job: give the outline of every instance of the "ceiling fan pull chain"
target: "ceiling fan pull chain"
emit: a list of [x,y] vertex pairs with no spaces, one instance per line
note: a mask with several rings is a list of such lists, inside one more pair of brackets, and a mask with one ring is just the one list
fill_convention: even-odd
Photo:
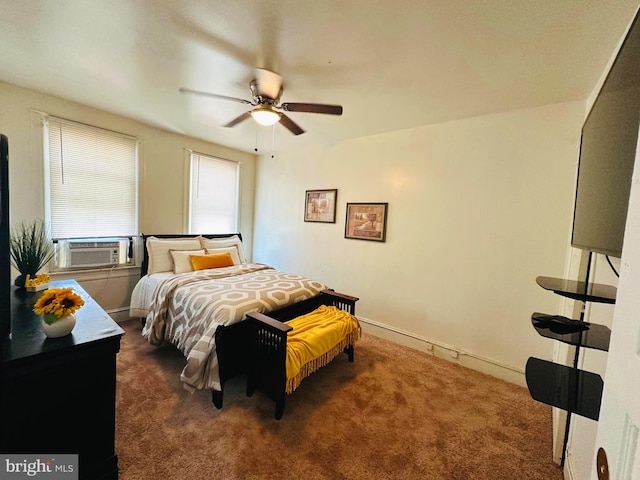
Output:
[[272,125],[272,151],[271,158],[274,158],[275,142],[275,125],[276,124]]
[[258,150],[258,127],[256,123],[255,128],[255,145],[254,150],[257,154]]

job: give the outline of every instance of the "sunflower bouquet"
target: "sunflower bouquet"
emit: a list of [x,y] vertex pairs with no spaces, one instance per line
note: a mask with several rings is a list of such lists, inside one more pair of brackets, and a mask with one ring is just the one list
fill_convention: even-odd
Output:
[[36,314],[43,315],[43,321],[49,325],[54,323],[61,318],[74,313],[85,304],[81,296],[74,292],[72,288],[53,288],[45,290],[35,304],[33,309]]

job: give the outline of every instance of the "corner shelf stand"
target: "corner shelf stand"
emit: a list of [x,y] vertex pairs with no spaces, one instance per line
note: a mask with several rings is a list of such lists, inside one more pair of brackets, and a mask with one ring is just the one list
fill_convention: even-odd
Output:
[[[532,357],[527,362],[525,373],[527,385],[531,395],[535,400],[567,411],[567,416],[561,465],[564,465],[571,415],[576,414],[597,421],[599,417],[603,387],[603,381],[600,375],[577,368],[581,348],[589,348],[608,352],[611,332],[608,327],[584,321],[584,309],[578,320],[556,315],[551,315],[537,312],[532,314],[531,321],[534,328],[541,336],[566,343],[576,348],[572,367]],[[535,279],[539,286],[558,295],[583,302],[593,302],[609,304],[615,304],[617,290],[613,286],[541,276]],[[588,270],[585,278],[589,278]]]

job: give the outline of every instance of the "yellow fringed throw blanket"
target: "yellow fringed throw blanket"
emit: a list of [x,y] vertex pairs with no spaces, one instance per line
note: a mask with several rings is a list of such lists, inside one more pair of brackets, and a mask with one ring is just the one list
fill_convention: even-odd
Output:
[[298,387],[303,379],[331,361],[348,346],[360,338],[361,328],[356,317],[343,310],[333,306],[322,305],[312,312],[285,322],[294,329],[288,332],[286,366],[287,378],[286,391],[289,395]]

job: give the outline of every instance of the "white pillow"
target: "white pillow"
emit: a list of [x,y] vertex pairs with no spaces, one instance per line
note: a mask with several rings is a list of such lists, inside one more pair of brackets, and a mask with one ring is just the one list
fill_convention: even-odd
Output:
[[210,239],[205,237],[200,237],[201,247],[207,249],[207,250],[234,246],[236,247],[240,263],[246,263],[246,257],[244,253],[242,241],[240,239],[236,234],[230,237]]
[[173,270],[169,250],[197,250],[201,249],[200,241],[199,237],[183,238],[178,238],[164,239],[151,236],[147,238],[146,243],[149,258],[149,262],[147,272],[149,274],[163,272],[170,272]]
[[205,249],[191,250],[173,250],[169,250],[169,251],[173,267],[173,273],[176,274],[188,272],[193,271],[189,256],[192,255],[205,255]]
[[234,265],[240,265],[241,263],[238,252],[236,246],[229,247],[224,247],[218,248],[206,249],[206,254],[230,253],[233,261]]

